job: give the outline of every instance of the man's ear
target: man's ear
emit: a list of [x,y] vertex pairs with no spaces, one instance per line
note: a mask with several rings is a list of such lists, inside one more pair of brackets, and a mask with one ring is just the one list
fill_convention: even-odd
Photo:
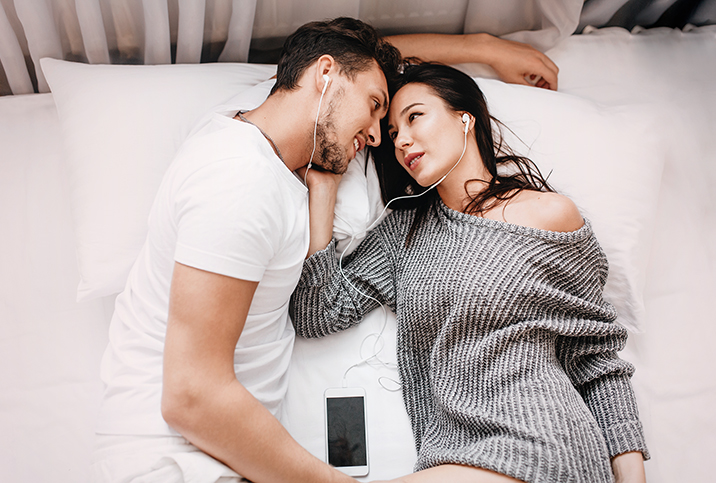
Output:
[[315,80],[316,88],[323,94],[326,90],[329,84],[337,74],[338,66],[334,58],[330,55],[324,53],[316,62]]

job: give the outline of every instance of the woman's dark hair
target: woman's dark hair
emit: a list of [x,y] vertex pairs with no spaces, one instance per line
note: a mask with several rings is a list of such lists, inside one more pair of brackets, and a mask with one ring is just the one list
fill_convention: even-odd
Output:
[[373,27],[357,19],[346,17],[340,17],[332,20],[310,22],[300,27],[285,40],[277,68],[276,82],[270,94],[283,90],[291,90],[296,88],[298,81],[307,68],[321,56],[327,54],[334,58],[344,74],[353,80],[357,73],[368,70],[375,59],[389,82],[395,78],[401,62],[400,52],[388,42],[381,39]]
[[[429,87],[451,109],[457,112],[468,112],[475,120],[474,131],[480,156],[491,177],[489,181],[475,179],[465,182],[466,195],[469,200],[463,212],[478,215],[514,197],[522,190],[553,191],[534,163],[528,158],[516,155],[504,142],[500,128],[502,124],[489,113],[484,95],[472,78],[457,69],[438,63],[405,64],[403,73],[389,84],[390,97],[407,84],[418,83]],[[381,123],[381,145],[372,149],[381,189],[382,196],[385,203],[397,197],[419,194],[428,189],[419,185],[396,160],[394,147],[388,133],[387,116]],[[421,221],[438,196],[437,190],[419,197],[397,200],[391,204],[391,208],[402,209],[419,208],[408,238],[408,242]],[[467,187],[475,183],[483,183],[487,186],[476,195],[471,195]]]

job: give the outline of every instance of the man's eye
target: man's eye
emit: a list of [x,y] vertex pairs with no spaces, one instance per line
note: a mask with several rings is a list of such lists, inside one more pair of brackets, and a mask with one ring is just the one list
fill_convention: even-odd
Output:
[[391,141],[394,141],[397,136],[397,132],[393,131],[394,132],[389,132],[389,137]]
[[376,101],[377,100],[372,101],[374,102],[374,107],[377,111],[380,107],[380,102]]

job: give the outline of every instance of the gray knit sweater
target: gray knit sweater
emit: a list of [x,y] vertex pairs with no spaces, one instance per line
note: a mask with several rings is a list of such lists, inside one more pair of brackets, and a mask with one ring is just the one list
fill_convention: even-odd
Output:
[[[640,451],[649,458],[630,380],[634,368],[615,354],[626,344],[626,330],[614,322],[617,312],[601,298],[607,275],[607,261],[587,221],[581,229],[568,233],[549,232],[476,217],[451,210],[438,199],[406,248],[406,237],[416,212],[395,210],[363,242],[343,265],[343,273],[358,289],[388,305],[397,315],[397,356],[405,406],[410,417],[418,455],[415,471],[446,463],[458,463],[489,469],[528,482],[613,482],[609,457],[629,451]],[[290,310],[298,335],[317,338],[353,326],[378,304],[354,290],[340,274],[333,245],[307,259]]]

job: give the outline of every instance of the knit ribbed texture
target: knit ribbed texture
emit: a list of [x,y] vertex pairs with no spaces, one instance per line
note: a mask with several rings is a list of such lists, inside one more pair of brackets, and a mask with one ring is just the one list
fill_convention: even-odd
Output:
[[411,421],[418,455],[415,471],[446,463],[457,463],[490,469],[527,482],[613,482],[609,457],[628,451],[641,451],[648,456],[630,379],[634,368],[615,354],[626,342],[627,330],[615,323],[616,311],[601,298],[607,275],[607,261],[587,221],[581,229],[568,233],[548,232],[459,213],[437,202],[406,248],[405,240],[415,211],[394,211],[371,233],[344,264],[343,271],[350,284],[338,270],[334,244],[309,258],[291,302],[291,313],[298,335],[317,338],[349,327],[378,305],[350,285],[388,305],[398,316],[397,356],[404,402]]

